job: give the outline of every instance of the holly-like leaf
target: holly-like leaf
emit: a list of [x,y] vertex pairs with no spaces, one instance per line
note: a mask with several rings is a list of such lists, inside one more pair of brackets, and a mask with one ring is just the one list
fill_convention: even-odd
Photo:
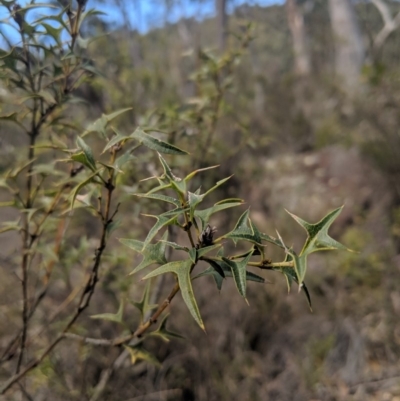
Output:
[[130,139],[130,135],[126,135],[119,133],[114,127],[114,131],[116,134],[107,144],[103,150],[102,153],[103,154],[112,147],[121,142]]
[[198,249],[197,252],[197,256],[198,258],[202,257],[213,250],[217,249],[217,248],[221,247],[221,244],[215,244],[217,245],[213,245]]
[[168,318],[169,318],[169,314],[166,314],[162,320],[157,330],[154,331],[150,333],[152,335],[161,337],[164,341],[169,342],[171,338],[173,338],[184,339],[185,337],[175,332],[170,331],[166,326]]
[[122,324],[123,324],[124,301],[122,300],[119,307],[118,311],[114,314],[110,313],[106,313],[94,315],[91,316],[92,319],[98,319],[116,322]]
[[[159,153],[159,159],[163,167],[164,173],[160,178],[162,182],[166,185],[168,185],[164,188],[172,188],[178,193],[184,196],[185,196],[187,190],[186,181],[178,177],[173,174],[171,169],[163,157]],[[148,192],[150,193],[154,191],[155,190]]]
[[82,164],[90,169],[90,170],[94,171],[94,167],[88,160],[86,156],[83,151],[76,153],[71,155],[71,160]]
[[194,220],[193,219],[194,213],[196,208],[198,204],[202,202],[205,196],[204,194],[202,195],[194,193],[193,193],[189,191],[188,194],[188,199],[189,211],[190,221]]
[[299,286],[301,286],[304,280],[307,268],[307,258],[308,254],[301,254],[298,256],[293,249],[289,249],[284,243],[279,233],[280,232],[277,232],[279,240],[283,244],[285,251],[286,255],[289,255],[293,261],[296,274]]
[[97,170],[96,169],[96,162],[93,156],[93,153],[91,149],[86,143],[83,139],[78,136],[76,142],[79,147],[83,152],[86,159],[86,163],[82,163],[86,165],[93,171]]
[[158,367],[162,367],[160,363],[154,355],[146,350],[139,346],[131,347],[133,346],[128,346],[124,345],[125,349],[127,349],[130,355],[132,365],[136,363],[138,360],[142,360],[150,363]]
[[189,248],[184,246],[182,246],[174,242],[166,241],[164,241],[166,245],[171,247],[176,250],[180,250],[182,251],[189,252]]
[[153,137],[147,134],[139,127],[129,136],[132,138],[139,140],[142,144],[151,149],[161,153],[180,155],[185,155],[189,153],[173,145]]
[[[288,290],[289,293],[293,282],[297,283],[298,284],[299,283],[296,272],[293,267],[276,267],[272,270],[278,271],[284,275],[286,279]],[[309,307],[312,312],[312,307],[311,298],[308,290],[304,282],[303,282],[301,286],[301,288],[304,292],[306,296]],[[286,256],[284,262],[288,262],[293,261],[293,257],[289,254],[286,254]]]
[[[211,266],[193,278],[193,280],[203,276],[207,276],[212,275],[216,283],[218,290],[221,290],[224,278],[229,277],[233,277],[232,271],[229,265],[228,265],[222,260],[206,259],[207,263]],[[256,274],[246,270],[246,280],[261,283],[265,282],[264,278]]]
[[231,260],[223,256],[222,259],[230,268],[232,272],[235,283],[240,294],[246,299],[246,267],[252,255],[253,254],[249,254],[248,256],[240,261]]
[[15,221],[4,222],[3,221],[2,226],[0,229],[0,234],[5,232],[12,231],[18,231],[22,230],[22,228],[19,223],[19,220]]
[[214,165],[216,166],[212,166],[204,168],[198,169],[188,174],[184,179],[185,181],[189,181],[191,179],[200,172],[206,171],[212,169],[219,167],[219,165]]
[[328,231],[329,228],[333,222],[341,212],[344,206],[336,209],[329,213],[316,224],[312,224],[308,223],[297,216],[287,211],[290,216],[300,225],[305,229],[308,235],[307,239],[300,254],[301,255],[306,255],[318,251],[341,249],[350,251],[349,249],[329,236]]
[[249,208],[241,215],[234,229],[229,233],[224,236],[224,238],[228,238],[232,239],[235,244],[240,240],[248,241],[256,244],[261,245],[262,242],[260,233],[253,223],[251,221],[249,217]]
[[142,298],[139,302],[133,301],[131,302],[135,307],[139,309],[141,316],[141,323],[145,322],[144,321],[144,317],[147,312],[153,310],[159,305],[155,305],[149,304],[150,289],[151,285],[151,280],[148,280],[146,284],[144,292]]
[[144,279],[148,279],[162,274],[169,273],[173,273],[177,276],[179,285],[181,290],[182,296],[191,314],[195,320],[203,330],[205,329],[194,295],[190,276],[191,270],[193,263],[189,258],[188,260],[177,261],[168,263],[158,268],[143,278]]
[[285,249],[285,247],[282,242],[278,239],[263,233],[260,233],[260,236],[262,240],[269,242],[283,249]]
[[167,196],[160,194],[156,194],[152,193],[154,194],[135,194],[133,195],[142,198],[160,200],[175,205],[176,207],[180,207],[180,202],[179,200],[169,196]]
[[199,218],[201,220],[202,226],[202,230],[205,230],[204,229],[208,223],[210,218],[213,214],[226,209],[242,205],[243,204],[243,200],[234,198],[236,199],[231,199],[218,202],[211,207],[203,210],[195,210],[194,215],[194,216]]
[[173,224],[175,224],[176,220],[176,216],[174,214],[171,218],[171,216],[163,216],[145,215],[143,216],[151,217],[155,218],[157,221],[155,225],[150,229],[144,243],[143,247],[145,248],[149,244],[159,231],[161,229],[166,226]]
[[198,257],[197,254],[197,249],[195,248],[191,248],[189,251],[189,257],[193,264],[196,264],[197,262]]
[[72,210],[74,205],[75,200],[80,190],[86,186],[87,185],[93,182],[94,178],[98,175],[101,170],[97,170],[97,171],[90,175],[76,186],[71,192],[69,197],[70,199],[71,205],[70,210]]
[[155,244],[149,244],[145,245],[145,243],[137,240],[131,239],[119,239],[120,242],[129,247],[135,251],[143,255],[143,259],[141,262],[130,274],[131,275],[141,270],[150,265],[155,263],[163,265],[163,264],[168,263],[165,256],[166,242],[168,238],[168,231],[166,231],[163,236],[161,241],[160,241]]
[[108,115],[104,114],[98,119],[89,125],[85,131],[82,135],[82,137],[92,132],[97,132],[105,139],[107,139],[106,130],[107,127],[109,122],[118,116],[132,109],[130,108],[126,108],[117,111]]

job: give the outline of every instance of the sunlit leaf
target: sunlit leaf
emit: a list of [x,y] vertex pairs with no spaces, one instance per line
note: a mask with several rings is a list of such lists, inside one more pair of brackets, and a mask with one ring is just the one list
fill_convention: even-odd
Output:
[[167,196],[160,194],[132,194],[135,196],[142,198],[160,200],[169,203],[170,203],[178,207],[180,206],[180,202],[179,200],[172,197]]
[[194,171],[187,175],[184,179],[185,181],[189,181],[191,179],[200,172],[206,171],[212,169],[214,169],[220,166],[218,165],[214,165],[209,167],[198,169]]
[[[170,187],[174,189],[180,194],[183,196],[185,196],[187,189],[186,185],[186,181],[178,177],[173,174],[171,169],[163,157],[159,153],[159,158],[164,170],[164,173],[162,177],[160,177],[163,181],[164,179],[168,181],[166,184]],[[151,190],[149,193],[152,192]]]
[[160,241],[155,244],[146,244],[140,241],[132,239],[119,239],[119,241],[130,248],[139,253],[143,256],[143,260],[141,262],[130,274],[133,274],[139,271],[152,264],[163,264],[167,263],[165,255],[166,243],[168,236],[168,231],[166,231],[163,236],[161,241]]
[[133,346],[128,346],[124,345],[125,349],[127,349],[130,355],[132,365],[135,364],[138,360],[142,360],[158,367],[162,367],[160,363],[155,356],[155,355],[145,350],[139,346],[131,347]]
[[158,306],[149,304],[150,291],[151,285],[151,280],[147,280],[145,288],[142,298],[139,302],[133,301],[131,302],[135,307],[139,309],[141,317],[141,324],[142,322],[143,324],[146,313],[156,308]]
[[151,335],[157,336],[162,338],[164,341],[168,342],[173,338],[182,339],[186,338],[181,335],[175,332],[170,331],[166,326],[169,316],[167,313],[162,320],[157,330],[151,332]]
[[249,217],[249,208],[240,216],[236,225],[234,229],[229,233],[223,236],[225,238],[229,238],[233,240],[235,244],[240,240],[248,241],[256,244],[261,245],[262,242],[260,233],[253,223],[251,221]]
[[[288,293],[290,291],[292,283],[294,282],[298,284],[299,283],[296,271],[293,267],[276,267],[272,270],[278,271],[284,275],[286,279],[288,289]],[[304,292],[306,296],[309,307],[312,312],[312,305],[310,295],[308,290],[304,282],[303,282],[301,286],[301,288]],[[284,262],[289,262],[293,261],[293,257],[289,254],[286,254],[286,256]]]
[[116,322],[122,324],[123,324],[124,301],[122,300],[119,307],[118,311],[114,314],[110,313],[106,313],[89,316],[93,319],[98,319],[103,320]]
[[139,126],[130,136],[130,137],[138,140],[145,146],[151,149],[161,153],[181,155],[189,154],[186,151],[182,150],[175,146],[146,134]]
[[144,242],[144,247],[146,247],[156,235],[159,231],[162,228],[176,223],[176,216],[161,216],[147,215],[143,215],[145,216],[152,217],[156,219],[157,221],[155,225],[150,229],[146,238]]
[[179,285],[181,290],[182,296],[191,314],[200,327],[204,330],[204,325],[196,302],[193,291],[190,274],[193,263],[190,259],[186,260],[173,262],[168,263],[158,268],[143,278],[148,279],[162,274],[169,273],[173,273],[177,276]]
[[69,197],[70,199],[71,205],[71,209],[73,209],[74,204],[76,197],[81,189],[85,187],[87,185],[93,182],[93,179],[98,175],[101,170],[98,170],[96,171],[81,182],[72,190]]
[[195,209],[194,216],[199,218],[201,220],[202,224],[202,231],[208,223],[211,216],[216,213],[223,210],[234,207],[239,206],[243,204],[242,200],[235,199],[231,202],[221,203],[219,202],[215,204],[212,207],[202,210]]
[[78,136],[76,140],[76,142],[80,149],[82,149],[87,161],[87,164],[92,171],[96,171],[96,162],[93,156],[93,153],[90,147],[86,144],[84,140]]
[[318,251],[341,249],[350,251],[349,249],[330,237],[328,233],[329,228],[333,222],[341,212],[344,206],[336,209],[329,213],[317,223],[313,224],[308,223],[297,216],[287,211],[290,216],[300,225],[305,229],[308,235],[307,239],[300,254],[300,255],[309,254]]
[[228,259],[229,258],[222,257],[222,259],[231,269],[235,283],[240,294],[246,299],[246,267],[252,255],[253,254],[249,254],[248,256],[240,261],[236,261]]
[[105,139],[107,139],[106,133],[106,129],[108,125],[109,122],[120,115],[132,109],[130,108],[126,108],[117,111],[108,115],[104,114],[98,119],[89,125],[85,131],[82,135],[82,137],[92,132],[98,132]]

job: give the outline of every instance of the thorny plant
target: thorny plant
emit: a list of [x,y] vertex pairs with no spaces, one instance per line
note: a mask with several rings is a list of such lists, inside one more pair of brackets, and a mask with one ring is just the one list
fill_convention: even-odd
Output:
[[[130,109],[124,109],[101,117],[82,131],[66,114],[66,106],[76,100],[71,94],[97,71],[85,57],[85,48],[90,42],[80,37],[80,26],[86,18],[97,13],[93,10],[85,11],[85,1],[78,1],[75,8],[70,5],[65,8],[54,6],[54,14],[28,21],[28,13],[40,6],[32,3],[22,8],[14,1],[1,0],[1,4],[8,9],[10,16],[5,22],[18,31],[21,40],[18,45],[9,44],[9,49],[0,51],[1,78],[9,89],[6,102],[2,102],[1,121],[17,124],[28,140],[27,154],[19,157],[11,168],[2,173],[0,185],[9,198],[0,205],[19,210],[18,220],[4,223],[0,232],[17,232],[21,238],[18,275],[21,285],[20,329],[11,337],[1,352],[0,362],[10,376],[0,387],[0,394],[4,394],[16,384],[25,392],[21,379],[41,364],[64,338],[73,338],[88,344],[127,347],[133,363],[138,359],[155,360],[142,346],[145,337],[153,335],[166,339],[177,335],[167,329],[165,315],[156,330],[150,330],[163,314],[179,291],[192,316],[203,330],[204,326],[192,287],[192,281],[212,275],[219,290],[225,279],[232,277],[241,296],[246,299],[247,281],[264,282],[263,278],[250,271],[246,267],[277,271],[285,276],[289,287],[295,281],[311,301],[304,282],[308,256],[313,252],[346,248],[328,235],[328,229],[342,209],[332,211],[316,224],[308,223],[294,215],[290,215],[306,230],[308,237],[300,253],[286,246],[280,235],[276,238],[260,232],[251,219],[249,209],[243,213],[232,230],[222,235],[209,223],[214,214],[223,210],[243,205],[243,199],[225,199],[203,209],[203,201],[231,177],[220,180],[208,190],[190,188],[191,181],[195,176],[218,166],[198,168],[181,179],[175,175],[161,154],[186,155],[185,151],[150,134],[139,127],[131,134],[125,134],[110,126],[111,121]],[[152,217],[157,220],[144,240],[119,239],[123,243],[144,257],[132,274],[154,265],[160,265],[142,278],[146,280],[171,272],[177,279],[167,298],[157,305],[149,305],[151,285],[147,284],[142,300],[134,303],[142,315],[136,330],[127,335],[108,340],[85,337],[71,332],[80,316],[89,305],[99,280],[99,271],[109,238],[116,226],[114,219],[119,207],[115,194],[120,182],[119,178],[133,157],[132,153],[141,145],[158,152],[163,174],[154,178],[159,185],[137,197],[165,203],[165,211]],[[66,254],[67,225],[77,207],[86,209],[99,219],[101,228],[93,258],[75,287],[46,323],[50,326],[64,307],[75,305],[63,322],[63,326],[45,346],[37,333],[30,330],[30,324],[40,305],[47,296],[54,272]],[[179,244],[168,239],[168,226],[175,226],[186,233],[188,244]],[[283,249],[285,260],[276,262],[269,259],[265,247],[268,243]],[[95,134],[103,143],[103,151],[99,156],[83,138]],[[124,302],[117,313],[91,316],[95,318],[123,323]],[[229,241],[248,245],[248,249],[237,254],[229,254]],[[167,247],[183,253],[179,260],[171,261]],[[207,123],[213,133],[219,109]],[[209,140],[207,136],[201,151],[207,153]],[[54,154],[64,154],[63,160],[54,160]],[[133,346],[131,340],[141,338]],[[216,103],[222,101],[217,93]],[[90,258],[81,258],[89,263]]]

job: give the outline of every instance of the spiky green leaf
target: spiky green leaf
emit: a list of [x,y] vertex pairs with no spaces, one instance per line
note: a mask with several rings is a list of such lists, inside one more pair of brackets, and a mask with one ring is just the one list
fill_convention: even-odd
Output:
[[224,238],[229,238],[233,240],[235,244],[240,240],[248,241],[256,244],[261,245],[262,242],[260,233],[256,227],[252,222],[249,217],[249,208],[240,216],[238,220],[234,229],[229,233],[224,236]]
[[144,242],[132,239],[119,239],[120,242],[137,252],[143,255],[143,258],[141,262],[130,274],[130,275],[135,273],[139,271],[152,264],[163,264],[168,263],[165,256],[166,242],[168,238],[168,231],[166,231],[163,236],[161,241],[157,242],[156,244],[152,244],[148,243],[146,246]]
[[343,208],[343,206],[330,212],[317,223],[311,224],[303,220],[297,216],[287,211],[288,214],[300,225],[304,228],[308,235],[307,239],[300,254],[301,255],[309,254],[318,251],[341,249],[350,251],[349,249],[329,236],[328,231],[329,228],[333,222],[341,212]]
[[164,341],[168,342],[173,338],[182,339],[186,338],[181,335],[175,332],[170,331],[166,326],[168,318],[169,318],[169,314],[166,314],[162,320],[157,330],[154,331],[150,334],[156,336],[161,337]]
[[139,127],[129,136],[132,138],[136,139],[144,145],[149,148],[158,152],[162,153],[180,155],[185,155],[189,153],[175,146],[161,140],[153,137],[147,134]]
[[191,270],[193,263],[189,258],[188,260],[177,261],[168,263],[158,268],[143,278],[146,279],[157,276],[163,274],[169,273],[173,273],[177,276],[183,299],[189,310],[191,314],[200,327],[204,330],[204,326],[194,295],[190,276]]
[[79,147],[83,152],[85,157],[86,157],[87,165],[92,171],[96,171],[96,162],[93,156],[93,154],[92,150],[81,137],[78,136],[76,142]]
[[106,313],[89,316],[93,319],[98,319],[103,320],[116,322],[122,324],[123,324],[124,301],[122,300],[119,307],[118,311],[114,314],[110,313]]
[[253,254],[249,254],[248,256],[240,261],[231,260],[225,257],[222,257],[222,260],[230,267],[235,283],[240,294],[246,299],[246,267],[252,255]]

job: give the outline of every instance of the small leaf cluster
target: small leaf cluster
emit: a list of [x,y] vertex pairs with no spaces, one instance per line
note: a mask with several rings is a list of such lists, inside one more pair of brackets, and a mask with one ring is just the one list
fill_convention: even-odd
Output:
[[[175,276],[184,301],[195,321],[204,329],[204,325],[193,290],[192,280],[211,275],[220,291],[224,279],[232,277],[241,296],[246,299],[247,281],[263,283],[264,278],[248,270],[248,267],[252,267],[280,272],[285,276],[289,288],[294,281],[304,290],[311,307],[310,295],[304,282],[307,268],[307,257],[313,252],[347,248],[327,235],[329,227],[343,208],[339,208],[329,213],[318,223],[311,224],[288,212],[307,232],[307,238],[300,253],[296,253],[294,249],[287,247],[279,234],[276,238],[261,232],[251,218],[249,209],[244,211],[231,231],[216,237],[217,229],[209,224],[214,214],[225,209],[242,206],[245,201],[235,198],[224,199],[209,207],[203,208],[203,201],[216,189],[227,181],[230,177],[221,180],[204,192],[199,188],[192,192],[189,187],[193,177],[217,166],[194,170],[183,178],[176,176],[165,159],[159,153],[159,159],[163,172],[160,176],[150,177],[158,182],[149,192],[136,194],[136,196],[162,202],[167,205],[173,205],[168,210],[158,215],[151,215],[156,221],[143,241],[124,238],[119,241],[143,256],[142,261],[132,270],[131,275],[153,265],[160,265],[144,276],[145,280],[164,274],[171,273]],[[189,242],[185,245],[169,241],[167,226],[177,226],[186,233]],[[274,262],[269,259],[266,250],[267,243],[282,248],[285,256],[282,262]],[[235,246],[240,243],[249,249],[239,254],[228,254],[230,240]],[[168,261],[166,254],[167,246],[182,253],[178,260]],[[194,271],[198,265],[207,265],[206,269],[200,272]],[[160,239],[155,241],[157,235],[162,229],[166,230]],[[167,195],[166,191],[172,193]]]

